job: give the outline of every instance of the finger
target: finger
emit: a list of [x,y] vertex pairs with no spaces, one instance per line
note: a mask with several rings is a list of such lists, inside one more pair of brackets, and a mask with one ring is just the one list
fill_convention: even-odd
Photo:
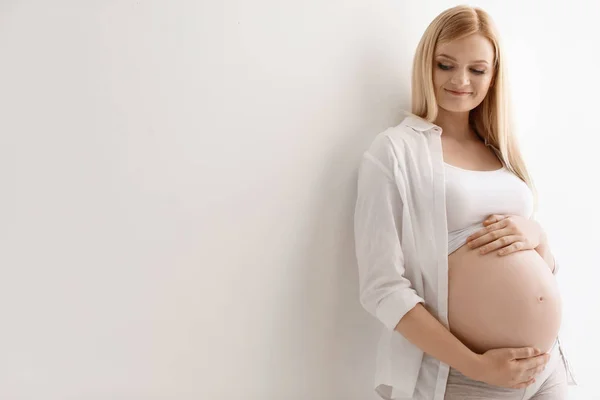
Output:
[[472,248],[475,248],[488,243],[502,236],[503,236],[501,230],[488,232],[484,229],[477,232],[473,234],[466,239],[466,242],[470,244]]
[[521,389],[526,387],[534,383],[535,383],[535,378],[533,378],[525,382],[520,383],[517,385],[513,386],[513,388],[517,389]]
[[521,239],[521,238],[517,236],[513,236],[511,237],[513,241],[510,245],[503,248],[498,251],[498,254],[502,256],[511,253],[522,250],[525,248],[525,244]]
[[532,347],[523,347],[521,348],[516,348],[512,349],[511,356],[511,360],[529,359],[530,358],[535,357],[542,354],[540,349]]
[[524,375],[528,377],[534,377],[546,369],[547,363],[543,363],[545,364],[539,365],[536,367],[528,369],[524,371]]
[[466,242],[476,239],[486,234],[487,233],[486,229],[482,229],[478,231],[477,231],[466,238]]
[[485,220],[484,220],[482,224],[485,226],[489,224],[493,223],[497,221],[497,218],[491,217],[489,218]]
[[[482,236],[493,231],[500,230],[500,229],[508,227],[508,217],[505,217],[491,224],[486,226],[468,237],[467,240],[468,241]],[[514,233],[510,230],[509,228],[509,233]]]
[[468,241],[479,238],[480,237],[498,228],[497,222],[495,222],[491,225],[489,225],[479,230],[467,237],[466,241],[468,242]]
[[491,215],[484,221],[484,225],[486,223],[488,223],[496,222],[507,217],[506,215],[494,214],[492,215]]
[[479,238],[469,242],[469,247],[473,249],[486,245],[483,249],[485,253],[491,251],[505,247],[519,240],[520,237],[516,235],[510,235],[508,230],[504,229],[500,229],[489,233]]
[[544,354],[532,357],[531,357],[527,359],[521,359],[516,361],[520,364],[520,369],[526,370],[533,369],[541,365],[545,365],[549,360],[549,358],[550,358],[548,354]]

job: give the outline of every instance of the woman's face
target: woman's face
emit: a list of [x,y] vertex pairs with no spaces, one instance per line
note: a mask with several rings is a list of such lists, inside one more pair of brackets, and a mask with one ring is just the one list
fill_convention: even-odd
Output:
[[474,34],[461,39],[438,45],[434,54],[433,81],[438,106],[449,112],[461,112],[470,111],[479,105],[485,97],[491,84],[493,74],[494,52],[493,45],[483,36],[479,34]]

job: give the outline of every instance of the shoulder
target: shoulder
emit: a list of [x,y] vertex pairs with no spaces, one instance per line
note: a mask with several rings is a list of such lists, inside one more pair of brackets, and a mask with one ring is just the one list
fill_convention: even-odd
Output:
[[390,169],[394,166],[406,159],[407,156],[413,155],[417,155],[422,151],[426,149],[426,138],[424,134],[427,130],[420,126],[418,126],[421,120],[412,114],[406,114],[400,123],[394,126],[389,127],[375,136],[368,149],[365,153],[376,159]]

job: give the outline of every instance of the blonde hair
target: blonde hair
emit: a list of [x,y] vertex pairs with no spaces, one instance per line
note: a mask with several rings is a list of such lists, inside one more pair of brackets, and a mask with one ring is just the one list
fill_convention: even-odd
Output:
[[490,40],[495,52],[492,82],[484,101],[469,113],[469,122],[487,145],[492,147],[508,169],[525,182],[534,195],[534,216],[538,207],[538,196],[533,180],[526,167],[511,120],[511,109],[505,65],[505,58],[496,28],[490,16],[480,8],[461,5],[449,9],[438,15],[426,29],[417,47],[413,63],[412,78],[412,113],[430,122],[434,122],[438,114],[438,108],[433,83],[433,75],[434,53],[437,45],[463,38],[472,34],[479,34]]

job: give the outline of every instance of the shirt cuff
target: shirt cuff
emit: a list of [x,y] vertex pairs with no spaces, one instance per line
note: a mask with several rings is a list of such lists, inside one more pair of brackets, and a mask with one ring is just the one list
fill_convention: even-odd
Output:
[[392,293],[382,300],[380,301],[376,312],[377,316],[390,331],[393,331],[403,317],[407,313],[419,303],[425,303],[424,299],[419,296],[413,289],[403,290]]

